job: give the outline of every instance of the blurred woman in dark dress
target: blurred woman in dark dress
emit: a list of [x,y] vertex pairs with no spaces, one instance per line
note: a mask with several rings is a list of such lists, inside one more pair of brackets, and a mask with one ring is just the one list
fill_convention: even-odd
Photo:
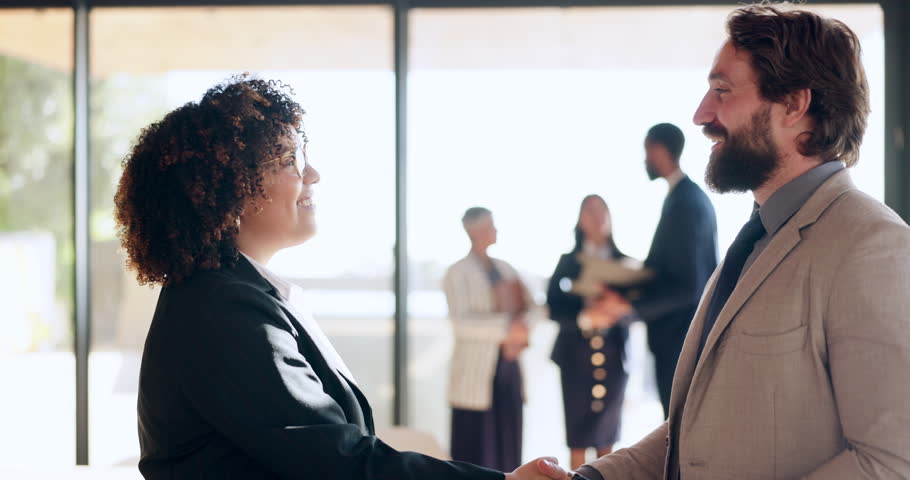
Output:
[[613,240],[610,213],[605,201],[598,195],[588,195],[582,202],[578,221],[575,230],[575,246],[571,252],[562,255],[549,282],[547,300],[551,318],[561,326],[550,358],[560,367],[564,406],[567,442],[571,450],[571,468],[575,469],[586,462],[585,458],[588,448],[596,448],[598,458],[609,453],[619,436],[622,405],[627,378],[623,364],[628,330],[626,321],[617,321],[630,310],[619,310],[606,304],[628,306],[624,300],[606,302],[604,297],[618,295],[614,290],[606,289],[600,298],[585,298],[570,291],[573,283],[581,275],[582,266],[579,260],[580,255],[619,260],[625,257],[617,248]]

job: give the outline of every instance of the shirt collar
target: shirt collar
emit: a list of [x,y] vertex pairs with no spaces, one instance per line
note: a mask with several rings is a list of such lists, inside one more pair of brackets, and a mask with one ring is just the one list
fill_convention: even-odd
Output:
[[677,169],[674,173],[671,174],[666,177],[666,181],[668,182],[668,194],[673,191],[682,179],[686,177],[686,175],[681,169]]
[[259,274],[277,290],[279,294],[285,301],[289,301],[291,293],[292,285],[291,283],[283,279],[273,272],[249,256],[242,252],[240,252],[251,264]]
[[786,184],[773,193],[761,207],[756,204],[763,225],[770,236],[776,233],[805,203],[820,186],[833,175],[845,168],[844,162],[833,161],[824,163],[804,173]]

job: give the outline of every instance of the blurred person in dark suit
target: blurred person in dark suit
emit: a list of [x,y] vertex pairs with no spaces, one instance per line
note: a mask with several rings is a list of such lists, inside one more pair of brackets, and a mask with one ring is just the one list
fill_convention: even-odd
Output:
[[649,350],[653,353],[658,390],[665,418],[668,414],[671,387],[678,359],[693,316],[706,284],[717,265],[717,228],[714,208],[703,190],[680,169],[680,159],[686,139],[679,128],[668,123],[661,123],[650,128],[645,139],[645,168],[651,180],[662,178],[666,180],[669,188],[645,264],[656,276],[643,290],[639,298],[633,303],[638,315],[647,325]]

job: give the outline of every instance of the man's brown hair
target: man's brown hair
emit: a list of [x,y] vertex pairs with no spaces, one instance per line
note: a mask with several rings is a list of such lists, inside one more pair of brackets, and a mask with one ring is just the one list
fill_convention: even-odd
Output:
[[738,50],[751,54],[751,63],[757,74],[760,92],[765,99],[777,103],[786,103],[787,97],[796,90],[807,89],[811,90],[811,102],[807,111],[815,125],[813,130],[801,138],[800,153],[807,156],[818,156],[824,161],[842,160],[849,166],[856,165],[869,111],[868,85],[862,64],[860,43],[854,32],[842,22],[822,17],[811,12],[762,3],[738,8],[728,18],[727,29],[731,43]]

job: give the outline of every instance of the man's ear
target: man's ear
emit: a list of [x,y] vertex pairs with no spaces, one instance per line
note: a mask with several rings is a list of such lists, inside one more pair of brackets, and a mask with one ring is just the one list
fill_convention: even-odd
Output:
[[783,101],[785,108],[783,120],[785,127],[792,127],[796,125],[804,119],[808,113],[812,98],[811,89],[806,88],[796,90],[787,95]]

